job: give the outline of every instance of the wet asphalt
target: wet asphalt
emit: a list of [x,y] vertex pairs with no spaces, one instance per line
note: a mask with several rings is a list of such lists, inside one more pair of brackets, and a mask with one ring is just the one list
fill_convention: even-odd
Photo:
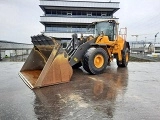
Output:
[[127,68],[118,68],[115,62],[111,63],[111,66],[108,66],[104,74],[96,75],[89,75],[85,72],[80,69],[75,70],[71,80],[69,83],[61,84],[32,90],[27,87],[23,81],[19,78],[18,73],[24,62],[0,62],[0,120],[160,120],[160,62],[130,62]]

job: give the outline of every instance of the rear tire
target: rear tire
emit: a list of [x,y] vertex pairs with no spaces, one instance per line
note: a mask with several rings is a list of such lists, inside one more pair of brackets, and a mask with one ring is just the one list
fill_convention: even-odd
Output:
[[118,58],[118,54],[117,56],[116,60],[117,58],[117,63],[118,67],[127,67],[130,55],[129,49],[127,47],[122,53],[122,61],[119,61]]
[[83,58],[82,63],[83,68],[89,73],[92,74],[98,74],[103,73],[107,66],[108,62],[108,55],[104,49],[102,48],[95,48],[91,47],[93,48],[88,49],[86,53]]

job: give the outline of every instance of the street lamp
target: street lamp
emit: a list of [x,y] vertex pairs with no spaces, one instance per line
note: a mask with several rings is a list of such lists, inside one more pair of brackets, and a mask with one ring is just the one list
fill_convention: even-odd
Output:
[[145,43],[148,42],[146,41],[147,37],[145,37]]
[[156,38],[159,33],[160,32],[156,33],[155,38],[154,45],[156,42]]
[[135,36],[136,38],[136,43],[139,35],[132,35],[131,35],[133,38]]

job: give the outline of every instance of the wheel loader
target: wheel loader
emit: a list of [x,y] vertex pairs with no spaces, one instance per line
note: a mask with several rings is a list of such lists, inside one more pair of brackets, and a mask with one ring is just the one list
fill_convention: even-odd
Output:
[[82,66],[84,70],[90,74],[94,75],[103,73],[106,68],[115,57],[118,67],[127,67],[130,53],[130,49],[129,42],[126,41],[126,32],[127,34],[126,28],[120,30],[124,32],[119,35],[118,28],[118,23],[114,19],[110,20],[106,20],[104,21],[92,22],[95,27],[95,33],[94,37],[92,36],[77,38],[77,34],[73,34],[71,41],[64,50],[62,46],[55,38],[48,37],[44,35],[39,35],[30,37],[34,46],[31,52],[19,73],[19,75],[22,79],[31,89],[36,88],[62,83],[69,82],[72,76],[73,72],[73,68],[77,68]]

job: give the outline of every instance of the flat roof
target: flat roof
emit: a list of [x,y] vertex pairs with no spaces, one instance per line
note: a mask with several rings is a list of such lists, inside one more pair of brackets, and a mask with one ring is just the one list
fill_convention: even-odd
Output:
[[96,1],[89,1],[85,0],[87,1],[77,0],[76,1],[70,0],[39,0],[42,1],[57,1],[70,2],[83,2],[96,3],[121,3],[119,2],[106,2],[98,0]]
[[27,45],[31,45],[33,44],[21,43],[11,41],[1,40],[0,39],[0,43],[8,43],[21,44]]
[[107,9],[106,10],[110,8],[112,8],[112,11],[118,10],[119,8],[119,3],[121,2],[109,2],[93,1],[74,1],[58,0],[40,0],[40,8],[41,6],[42,10],[47,9],[58,9],[53,7],[59,7],[59,9],[63,8],[67,9],[70,8],[71,10],[75,8],[77,8],[76,10],[80,8],[90,9],[90,10],[92,9],[96,11],[96,9],[105,9],[103,10]]

